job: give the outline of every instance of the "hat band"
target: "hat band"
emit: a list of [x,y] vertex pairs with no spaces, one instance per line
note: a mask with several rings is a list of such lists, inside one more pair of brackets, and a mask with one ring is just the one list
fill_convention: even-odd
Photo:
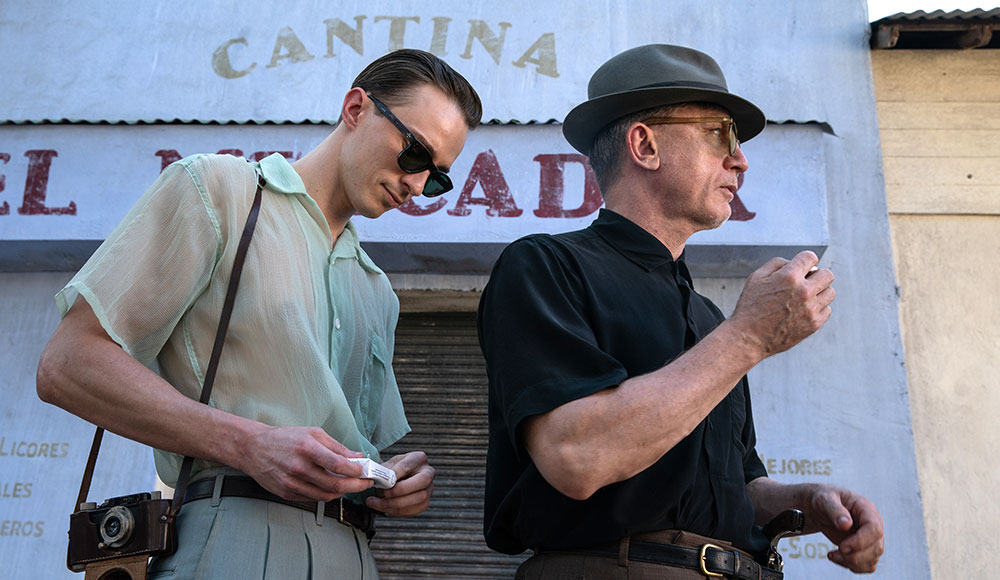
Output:
[[725,92],[729,92],[726,87],[714,84],[694,81],[671,81],[669,82],[657,83],[636,87],[631,90],[637,90],[651,88],[679,87],[692,88],[701,88]]

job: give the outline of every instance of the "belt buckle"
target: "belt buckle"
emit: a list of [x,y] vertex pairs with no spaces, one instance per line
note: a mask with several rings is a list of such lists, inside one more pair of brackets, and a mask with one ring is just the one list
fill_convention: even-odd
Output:
[[708,548],[712,548],[721,551],[726,551],[719,546],[710,543],[706,543],[701,546],[699,553],[699,565],[701,573],[708,577],[724,577],[722,573],[707,571],[706,564],[706,553]]

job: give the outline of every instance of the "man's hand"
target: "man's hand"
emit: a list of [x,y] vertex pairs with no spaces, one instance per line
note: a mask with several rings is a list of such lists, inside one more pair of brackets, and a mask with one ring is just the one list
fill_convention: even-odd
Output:
[[393,469],[397,476],[397,483],[390,489],[376,491],[377,497],[368,497],[367,506],[392,516],[409,516],[419,514],[428,508],[433,488],[435,469],[429,465],[425,453],[419,451],[393,457],[382,465]]
[[820,531],[839,548],[828,553],[828,559],[855,572],[866,573],[874,572],[878,561],[884,550],[883,521],[874,505],[864,497],[848,490],[828,485],[818,484],[810,499],[806,520],[807,531]]
[[364,491],[373,485],[372,480],[359,478],[363,472],[361,465],[348,461],[347,457],[363,457],[361,453],[354,452],[332,438],[322,429],[314,427],[275,427],[263,426],[249,443],[245,462],[237,467],[271,492],[289,500],[330,501],[346,494]]
[[764,477],[760,477],[747,484],[747,490],[755,509],[755,523],[762,525],[785,509],[801,509],[805,516],[805,527],[802,534],[821,532],[839,548],[828,553],[829,560],[856,572],[873,572],[884,549],[883,524],[881,517],[872,502],[852,491],[826,484],[815,483],[783,484]]
[[819,329],[830,316],[835,293],[831,285],[835,276],[827,269],[810,270],[819,262],[814,252],[802,251],[789,261],[782,258],[774,258],[749,276],[736,308],[729,322],[741,325],[750,341],[758,346],[762,359],[787,350]]

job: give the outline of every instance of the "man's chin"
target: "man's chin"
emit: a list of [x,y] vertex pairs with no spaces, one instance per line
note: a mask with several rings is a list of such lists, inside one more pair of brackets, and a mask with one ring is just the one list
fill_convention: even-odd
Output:
[[705,230],[710,230],[719,228],[729,220],[731,216],[731,211],[727,211],[724,215],[713,216],[708,218],[703,223]]
[[371,219],[376,219],[388,211],[394,208],[379,205],[372,207],[361,207],[355,209],[355,215]]

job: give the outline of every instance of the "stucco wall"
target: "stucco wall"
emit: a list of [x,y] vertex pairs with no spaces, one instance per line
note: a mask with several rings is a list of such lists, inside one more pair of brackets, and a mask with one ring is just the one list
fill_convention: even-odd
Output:
[[[58,324],[59,316],[52,297],[73,275],[65,272],[0,273],[0,394],[0,489],[0,578],[28,577],[43,580],[84,578],[65,569],[65,560],[69,514],[73,510],[94,432],[93,425],[39,400],[35,393],[35,371],[40,353]],[[106,498],[154,489],[155,476],[149,448],[106,432],[88,499],[99,502]]]
[[892,240],[900,290],[901,327],[908,375],[913,428],[932,575],[934,579],[985,578],[981,547],[996,545],[994,525],[1000,518],[1000,505],[994,500],[1000,472],[992,452],[1000,443],[996,418],[1000,410],[1000,391],[992,384],[1000,371],[1000,297],[1000,270],[996,263],[1000,248],[1000,55],[996,50],[947,51],[885,50],[871,53],[881,133]]
[[[135,4],[119,0],[68,12],[39,9],[0,10],[0,42],[12,87],[28,87],[4,101],[20,107],[41,99],[42,118],[114,119],[133,119],[122,107],[130,102],[150,104],[139,118],[186,118],[181,104],[219,121],[235,117],[211,113],[210,106],[230,105],[242,115],[251,110],[218,95],[270,95],[278,106],[283,120],[295,104],[331,103],[302,95],[327,95],[344,84],[332,71],[357,70],[391,41],[390,18],[375,26],[378,15],[421,15],[420,29],[414,19],[406,46],[426,48],[439,14],[452,21],[451,62],[458,62],[473,21],[512,22],[502,60],[484,52],[467,64],[488,103],[523,103],[520,120],[559,118],[583,95],[591,71],[611,54],[637,44],[666,41],[698,47],[718,56],[732,87],[763,107],[774,124],[744,148],[753,164],[741,196],[760,191],[754,221],[731,223],[699,239],[746,230],[754,236],[767,219],[777,225],[763,242],[770,255],[785,252],[791,221],[806,214],[789,209],[803,199],[811,199],[814,221],[805,244],[827,246],[821,261],[836,273],[837,302],[830,323],[800,346],[764,362],[751,372],[759,449],[772,476],[784,482],[820,481],[849,486],[873,500],[885,518],[888,550],[880,564],[880,577],[926,580],[929,576],[899,325],[867,44],[868,23],[863,0],[806,2],[762,1],[742,5],[737,18],[723,2],[598,1],[587,4],[454,2],[408,4],[397,0],[329,3],[306,0],[289,7],[255,0],[166,10],[166,3]],[[73,215],[19,214],[18,207],[45,202],[56,208],[75,202],[79,218],[124,210],[153,178],[168,152],[306,150],[315,125],[75,124],[3,125],[0,135],[0,166],[9,211],[0,220],[0,242],[51,241],[97,240],[108,232],[67,235]],[[0,333],[9,348],[0,355],[0,391],[13,394],[0,409],[8,450],[10,441],[68,444],[67,455],[52,463],[15,455],[0,459],[0,475],[13,494],[31,484],[31,496],[0,500],[0,557],[13,577],[54,578],[73,576],[63,569],[67,507],[59,498],[74,493],[91,433],[86,424],[33,398],[33,372],[41,348],[57,322],[50,296],[70,276],[17,264],[21,273],[0,275]],[[533,218],[541,200],[540,153],[559,153],[565,149],[533,149],[529,135],[560,132],[557,125],[485,126],[473,133],[462,162],[471,165],[480,153],[495,152],[507,177],[502,188],[528,196],[523,215]],[[783,541],[789,577],[828,580],[852,576],[825,560],[832,543],[819,535]],[[559,81],[512,64],[527,43],[552,30],[559,36]],[[341,60],[325,56],[324,19],[350,21],[367,13],[367,53],[336,45]],[[260,63],[246,79],[221,78],[210,70],[211,56],[220,43],[246,34],[248,45],[233,57]],[[264,64],[286,27],[295,28],[317,57],[269,68]],[[699,280],[697,287],[731,310],[743,278]],[[4,534],[3,522],[46,520],[42,537]],[[734,257],[757,237],[713,241]],[[53,160],[47,191],[28,168]],[[452,175],[478,193],[482,181],[464,179],[471,173],[453,166]],[[205,32],[177,38],[175,20]],[[504,157],[505,149],[527,158],[516,169]],[[0,102],[0,119],[26,118]],[[117,493],[142,490],[151,483],[135,481]],[[79,98],[101,96],[94,107],[79,106]],[[418,290],[421,286],[404,274],[402,288]],[[122,98],[125,88],[139,91],[144,99]],[[468,281],[436,287],[468,291]],[[696,270],[695,276],[738,275]],[[488,213],[479,204],[469,221]],[[91,497],[111,497],[96,485]],[[148,466],[148,451],[133,463]],[[457,204],[460,188],[444,202]],[[269,136],[288,132],[287,142]]]

